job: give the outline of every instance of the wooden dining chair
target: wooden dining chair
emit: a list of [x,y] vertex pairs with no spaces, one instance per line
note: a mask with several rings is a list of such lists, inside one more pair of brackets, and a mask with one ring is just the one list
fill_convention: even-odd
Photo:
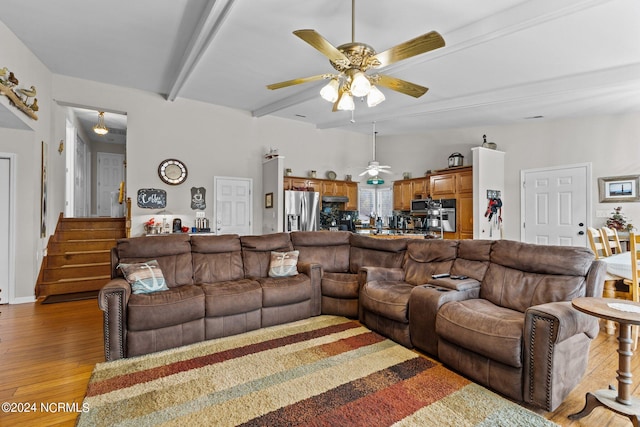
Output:
[[606,227],[602,227],[600,230],[602,234],[602,238],[605,248],[605,249],[610,257],[613,254],[617,254],[622,252],[622,247],[618,235],[617,230]]
[[[588,227],[587,232],[589,244],[594,254],[596,259],[605,258],[612,255],[607,241],[605,244],[605,238],[603,232],[599,229]],[[610,298],[631,299],[631,293],[624,290],[618,290],[616,284],[622,281],[621,277],[607,273],[606,272],[603,289],[603,297]],[[615,323],[606,319],[604,322],[604,327],[607,334],[612,335],[615,333]]]
[[[640,234],[630,233],[630,249],[631,267],[632,279],[624,279],[624,283],[629,286],[629,292],[631,295],[631,300],[637,302],[639,301],[639,289],[640,267],[637,262],[640,258]],[[632,338],[633,342],[633,350],[637,350],[638,342],[639,328],[634,325]]]
[[601,231],[597,229],[592,227],[588,227],[587,231],[588,239],[591,249],[594,253],[596,259],[600,259],[609,256],[609,253],[607,249],[608,243],[606,246]]

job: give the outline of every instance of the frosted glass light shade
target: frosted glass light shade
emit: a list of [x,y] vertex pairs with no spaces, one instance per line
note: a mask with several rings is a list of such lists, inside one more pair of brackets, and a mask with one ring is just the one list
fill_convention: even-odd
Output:
[[320,92],[321,97],[327,101],[333,103],[338,99],[338,92],[339,84],[337,79],[331,79],[329,83],[322,88]]
[[386,99],[383,93],[376,87],[372,85],[369,93],[367,97],[367,103],[368,107],[373,107],[379,104],[385,100]]
[[371,88],[371,84],[369,80],[363,72],[359,71],[354,73],[352,79],[350,87],[352,96],[363,97],[368,95]]
[[345,92],[342,96],[337,106],[338,111],[339,110],[348,111],[353,111],[355,108],[353,97],[347,92]]

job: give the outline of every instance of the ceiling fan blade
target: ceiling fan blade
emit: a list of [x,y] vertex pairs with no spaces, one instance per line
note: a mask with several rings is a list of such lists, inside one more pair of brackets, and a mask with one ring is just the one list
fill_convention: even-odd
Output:
[[295,85],[314,81],[321,80],[325,78],[326,74],[320,74],[322,75],[317,75],[303,78],[299,78],[273,84],[267,85],[267,88],[273,90],[286,87]]
[[428,88],[409,82],[393,77],[385,75],[377,75],[377,80],[376,84],[382,86],[386,87],[395,91],[418,98],[428,91]]
[[318,33],[314,30],[310,29],[295,30],[293,34],[305,41],[324,55],[332,62],[340,64],[346,67],[352,64],[346,55],[340,51]]
[[391,172],[387,170],[382,169],[378,169],[379,174],[380,172],[382,173],[391,174]]
[[363,172],[358,175],[361,176],[362,176],[368,173],[368,170],[367,170],[363,171]]
[[374,58],[380,62],[380,68],[408,58],[436,49],[445,46],[444,40],[440,34],[434,31],[422,35],[393,47],[375,55]]

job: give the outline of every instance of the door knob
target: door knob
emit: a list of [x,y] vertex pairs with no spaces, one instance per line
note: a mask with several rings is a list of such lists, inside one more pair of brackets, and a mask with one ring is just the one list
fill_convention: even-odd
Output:
[[584,235],[585,234],[584,231],[580,231],[579,230],[578,235]]

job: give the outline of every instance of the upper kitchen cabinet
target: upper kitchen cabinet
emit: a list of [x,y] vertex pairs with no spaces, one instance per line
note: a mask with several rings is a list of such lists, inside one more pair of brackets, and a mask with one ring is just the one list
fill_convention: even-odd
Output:
[[429,195],[429,179],[425,177],[420,178],[406,179],[393,182],[393,210],[406,211],[411,210],[411,200],[416,199],[427,198]]
[[350,181],[331,180],[306,178],[302,177],[284,177],[284,190],[297,190],[314,191],[320,193],[320,199],[324,196],[335,196],[348,197],[349,201],[345,203],[345,210],[358,210],[358,183]]

